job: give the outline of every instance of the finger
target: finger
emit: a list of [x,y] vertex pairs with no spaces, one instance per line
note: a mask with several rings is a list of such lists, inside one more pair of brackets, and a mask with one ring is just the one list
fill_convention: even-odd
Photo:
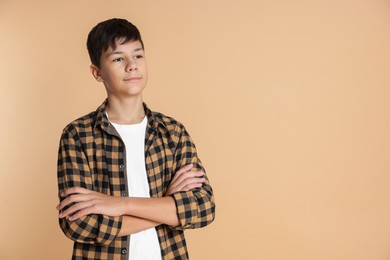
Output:
[[192,185],[203,184],[204,181],[205,183],[205,179],[203,178],[190,178],[192,179],[187,179],[182,182],[177,186],[175,188],[176,192],[181,191],[189,191],[184,189],[187,185]]
[[73,221],[84,216],[86,216],[93,213],[93,208],[94,208],[92,205],[91,207],[85,208],[75,213],[74,215],[70,216],[68,220],[71,221]]
[[181,174],[181,173],[189,171],[193,166],[193,164],[188,164],[186,165],[177,171],[177,173]]
[[176,172],[172,180],[173,181],[177,179],[181,174],[188,171],[192,169],[193,165],[194,164],[187,164]]
[[[202,171],[189,171],[185,172],[181,171],[178,171],[177,173],[171,181],[165,194],[168,195],[170,195],[176,192],[177,192],[177,186],[178,186],[185,180],[189,178],[201,177],[205,175],[206,174]],[[186,169],[192,168],[188,166],[194,166],[192,165],[186,165],[189,167]],[[183,166],[183,168],[181,170],[185,168]]]
[[193,166],[193,164],[190,164],[186,165],[177,171],[174,176],[172,180],[173,181],[174,181],[183,173],[187,172],[187,171],[191,170],[191,169]]
[[175,190],[176,190],[177,187],[181,185],[182,182],[188,179],[194,178],[198,179],[198,177],[202,177],[204,174],[204,173],[200,171],[198,172],[192,171],[188,171],[190,172],[182,173],[182,175],[180,177],[170,183],[170,187]]
[[176,186],[183,182],[184,181],[188,179],[196,178],[204,176],[204,173],[201,171],[187,171],[189,172],[182,173],[177,179],[173,181],[172,186]]
[[72,195],[70,196],[69,196],[60,202],[58,206],[57,205],[57,210],[61,210],[67,206],[69,206],[73,203],[76,203],[81,201],[82,200],[81,196],[76,195]]
[[62,201],[60,203],[57,207],[57,210],[61,210],[65,207],[71,205],[69,204],[76,203],[90,200],[92,199],[91,196],[87,195],[75,194],[77,195],[71,195],[66,198]]
[[69,216],[76,212],[84,209],[95,205],[95,201],[87,201],[85,202],[80,202],[75,204],[59,214],[59,217],[62,218]]
[[193,184],[189,184],[184,187],[183,188],[181,191],[188,191],[193,190],[193,189],[202,187],[203,183],[191,183]]
[[173,188],[169,188],[166,193],[168,196],[177,192],[186,191],[193,190],[191,189],[202,187],[202,186],[205,181],[205,179],[196,178],[188,182],[187,184],[183,183],[180,185]]
[[81,187],[72,187],[67,189],[62,192],[61,191],[61,196],[64,197],[68,196],[72,194],[86,194],[92,191],[89,190]]

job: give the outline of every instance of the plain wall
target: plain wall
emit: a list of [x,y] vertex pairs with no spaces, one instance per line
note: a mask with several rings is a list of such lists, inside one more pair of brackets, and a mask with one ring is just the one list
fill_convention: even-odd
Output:
[[174,117],[186,125],[197,146],[215,192],[217,207],[216,220],[210,227],[186,232],[191,259],[332,260],[390,260],[390,122],[390,5],[388,1],[371,0],[297,1],[227,0],[105,1],[34,1],[0,0],[0,113],[2,121],[0,128],[0,260],[24,259],[55,260],[70,259],[73,244],[62,233],[58,225],[56,163],[59,138],[63,127],[72,120],[97,108],[105,98],[104,87],[95,81],[89,71],[89,61],[85,45],[87,34],[94,25],[103,20],[114,17],[123,17],[135,23],[142,32],[149,66],[149,80],[144,99],[152,109]]

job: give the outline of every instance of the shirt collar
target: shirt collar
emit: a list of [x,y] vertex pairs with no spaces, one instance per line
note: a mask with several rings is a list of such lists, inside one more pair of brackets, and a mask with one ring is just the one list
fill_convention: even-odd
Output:
[[[96,113],[94,127],[95,128],[99,125],[100,125],[102,129],[108,132],[109,132],[109,129],[110,123],[106,115],[105,110],[106,107],[108,102],[108,98],[97,108]],[[150,127],[156,131],[159,125],[165,128],[167,127],[165,125],[161,118],[155,116],[155,113],[150,110],[148,106],[144,103],[143,104],[144,108],[148,121],[148,127]]]

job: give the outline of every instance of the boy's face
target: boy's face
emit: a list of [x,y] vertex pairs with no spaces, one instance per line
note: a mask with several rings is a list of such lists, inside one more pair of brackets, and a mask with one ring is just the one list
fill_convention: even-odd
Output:
[[141,43],[138,41],[132,41],[122,44],[118,44],[122,42],[118,40],[115,49],[109,47],[106,51],[102,53],[100,60],[100,69],[94,65],[91,65],[91,71],[96,80],[104,83],[108,97],[111,97],[119,99],[130,97],[140,96],[146,85],[148,77],[147,70],[147,66],[143,49]]

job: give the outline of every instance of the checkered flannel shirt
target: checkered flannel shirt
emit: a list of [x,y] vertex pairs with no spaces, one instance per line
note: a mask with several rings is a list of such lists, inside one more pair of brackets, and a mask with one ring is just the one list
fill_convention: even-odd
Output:
[[[106,100],[97,110],[70,123],[63,131],[60,142],[58,161],[58,181],[59,193],[68,188],[78,186],[113,196],[128,196],[125,147],[118,133],[108,120],[105,114]],[[150,111],[144,103],[146,114],[148,120],[145,139],[145,160],[151,198],[163,197],[166,190],[175,172],[191,162],[197,170],[205,171],[200,160],[197,155],[196,148],[184,126],[175,120],[160,113]],[[66,236],[74,241],[73,259],[128,259],[129,247],[129,236],[118,237],[122,222],[122,218],[96,214],[92,214],[73,221],[59,218],[60,226]],[[163,259],[189,259],[183,230],[203,227],[212,222],[214,218],[215,207],[212,189],[206,175],[206,180],[202,187],[185,192],[178,192],[172,195],[175,201],[180,224],[177,228],[166,225],[160,225],[156,227]]]

